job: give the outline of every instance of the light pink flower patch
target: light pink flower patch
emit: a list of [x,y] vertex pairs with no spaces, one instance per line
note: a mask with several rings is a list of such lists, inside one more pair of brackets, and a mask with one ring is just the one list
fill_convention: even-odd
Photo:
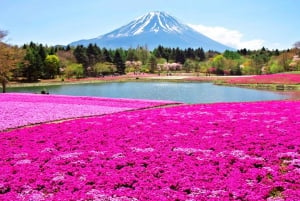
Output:
[[126,99],[101,98],[89,97],[76,97],[56,95],[25,94],[12,93],[8,93],[4,94],[0,94],[0,130],[4,130],[10,128],[14,128],[27,125],[58,120],[65,119],[89,116],[108,114],[127,110],[131,110],[170,104],[176,102],[166,101],[140,100]]
[[271,101],[269,102],[239,103],[227,103],[192,105],[110,114],[104,116],[79,119],[53,124],[47,124],[0,133],[0,200],[127,200],[247,200],[251,201],[262,200],[300,200],[300,101]]

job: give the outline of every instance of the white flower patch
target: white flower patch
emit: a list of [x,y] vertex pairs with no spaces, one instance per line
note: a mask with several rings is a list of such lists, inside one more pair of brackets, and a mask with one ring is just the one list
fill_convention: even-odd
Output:
[[178,132],[174,134],[174,137],[187,136],[189,134],[187,133]]
[[135,198],[131,198],[126,196],[119,196],[113,195],[111,196],[107,195],[104,193],[96,189],[93,189],[91,190],[86,193],[87,195],[92,196],[94,201],[137,201],[139,200]]
[[212,153],[210,152],[214,152],[211,150],[207,150],[192,148],[186,148],[176,147],[178,148],[173,148],[173,151],[182,152],[183,152],[189,155],[190,154],[198,152],[202,153],[206,156],[208,156]]
[[27,159],[23,159],[25,160],[20,160],[15,163],[17,165],[30,164],[31,164],[31,160]]
[[28,157],[28,153],[23,153],[25,152],[21,153],[15,154],[13,156],[15,159],[19,159]]
[[88,152],[97,156],[102,155],[103,155],[108,151],[98,151],[92,150]]
[[113,159],[121,158],[125,158],[125,155],[122,153],[117,153],[113,155],[112,156]]
[[78,157],[83,153],[81,152],[72,152],[74,153],[70,152],[72,153],[67,153],[61,154],[54,158],[58,160],[63,159],[77,158]]
[[154,150],[154,149],[150,147],[151,148],[141,148],[133,147],[131,148],[133,152],[143,152],[141,153],[153,152]]
[[277,157],[281,159],[282,158],[299,158],[300,154],[299,154],[295,152],[287,152],[283,153],[279,153],[278,152]]
[[56,181],[54,182],[60,181],[64,181],[65,179],[64,174],[60,173],[56,173],[52,179],[52,181]]
[[43,153],[52,153],[56,151],[57,151],[57,149],[49,147],[45,148],[40,152]]

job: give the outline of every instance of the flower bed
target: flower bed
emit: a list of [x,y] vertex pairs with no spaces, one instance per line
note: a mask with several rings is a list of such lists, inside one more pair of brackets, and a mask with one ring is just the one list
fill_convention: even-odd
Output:
[[300,200],[300,101],[272,101],[270,102],[202,104],[126,112],[82,119],[78,119],[55,124],[45,124],[38,126],[0,133],[0,200],[120,200],[124,201],[135,200],[259,200]]
[[166,101],[138,100],[128,99],[99,98],[89,97],[76,97],[56,95],[26,94],[9,93],[4,94],[0,94],[0,130],[4,130],[10,128],[14,128],[27,125],[58,120],[64,119],[81,117],[86,116],[99,115],[129,110],[138,109],[169,104],[176,102]]
[[226,82],[230,84],[300,84],[300,74],[271,74],[269,75],[260,75],[254,76],[240,77],[228,79]]

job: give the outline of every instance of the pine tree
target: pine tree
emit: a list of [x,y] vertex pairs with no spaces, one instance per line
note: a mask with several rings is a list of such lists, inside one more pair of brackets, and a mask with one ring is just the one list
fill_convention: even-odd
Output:
[[116,65],[118,73],[121,74],[125,74],[125,64],[120,53],[120,50],[117,49],[115,52],[113,63]]
[[105,48],[103,48],[103,56],[102,54],[104,62],[107,62],[112,63],[112,59],[110,54],[108,50]]

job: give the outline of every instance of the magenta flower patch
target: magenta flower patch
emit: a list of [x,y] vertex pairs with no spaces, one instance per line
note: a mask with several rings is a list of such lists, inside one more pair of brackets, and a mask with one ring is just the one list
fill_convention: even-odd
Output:
[[252,76],[240,77],[228,79],[227,82],[231,84],[300,84],[300,74],[281,74],[260,75]]
[[0,130],[4,130],[10,128],[14,128],[27,125],[58,120],[88,116],[107,114],[121,111],[139,109],[175,103],[170,101],[135,100],[131,99],[96,98],[94,97],[76,97],[56,95],[23,94],[13,93],[8,93],[4,94],[0,94]]
[[266,200],[300,200],[300,101],[271,101],[269,102],[241,103],[229,103],[190,105],[134,111],[89,118],[72,120],[59,123],[47,124],[0,133],[0,200],[120,200],[124,201],[133,200]]

